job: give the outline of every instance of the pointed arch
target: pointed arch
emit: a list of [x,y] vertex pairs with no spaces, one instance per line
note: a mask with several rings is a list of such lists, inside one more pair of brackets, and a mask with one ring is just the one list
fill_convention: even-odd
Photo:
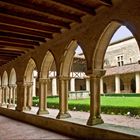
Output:
[[68,74],[70,74],[73,63],[74,56],[76,52],[75,52],[78,47],[79,47],[84,56],[85,56],[84,52],[81,46],[79,46],[77,41],[76,40],[72,40],[66,49],[62,58],[61,57],[60,72],[61,77],[62,76],[66,76],[66,77],[70,75]]
[[[118,30],[118,27],[119,29],[121,25],[122,27],[123,23],[117,21],[113,21],[111,22],[110,22],[104,30],[99,39],[97,43],[95,51],[93,55],[92,62],[92,69],[102,69],[103,67],[104,57],[108,46],[111,40],[111,39],[116,31]],[[131,28],[127,27],[127,25],[124,25],[132,34],[134,32],[131,32]]]
[[48,78],[49,76],[49,71],[53,63],[55,63],[55,60],[53,54],[49,51],[48,50],[43,60],[41,67],[40,78]]
[[33,71],[36,67],[35,61],[34,61],[31,57],[28,63],[24,74],[24,78],[25,82],[32,82],[32,81],[33,77],[32,79],[33,75]]
[[95,53],[94,53],[92,61],[93,61],[92,65],[92,69],[96,68],[97,69],[102,69],[103,67],[104,56],[107,48],[111,39],[113,35],[116,31],[121,25],[119,22],[113,21],[112,22],[108,24],[106,28],[105,28],[98,41],[96,47]]
[[2,78],[2,86],[7,86],[8,84],[8,76],[7,71],[4,71]]
[[12,84],[16,84],[16,73],[14,68],[13,67],[10,73],[9,80],[9,84],[14,85]]

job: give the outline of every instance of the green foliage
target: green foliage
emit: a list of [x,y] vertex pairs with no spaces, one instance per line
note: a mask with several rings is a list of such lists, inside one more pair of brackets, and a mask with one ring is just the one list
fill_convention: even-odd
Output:
[[[131,96],[127,97],[121,96],[123,97],[116,96],[118,97],[110,96],[102,96],[101,99],[101,112],[107,114],[123,114],[121,115],[128,114],[133,116],[135,115],[139,115],[140,117],[140,97],[135,97]],[[68,101],[69,108],[70,110],[79,111],[84,111],[89,112],[90,99],[81,99],[75,100],[73,99]],[[57,97],[52,97],[54,98],[49,97],[48,99],[47,97],[47,104],[48,108],[53,108],[58,109],[59,107],[59,98]],[[39,101],[39,99],[35,99],[37,100],[33,100],[33,105],[36,106],[38,105]]]
[[140,94],[132,93],[124,93],[116,94],[112,93],[108,93],[106,94],[101,94],[101,96],[106,96],[119,97],[140,97]]
[[33,99],[31,100],[39,100],[39,96],[35,96],[31,98]]

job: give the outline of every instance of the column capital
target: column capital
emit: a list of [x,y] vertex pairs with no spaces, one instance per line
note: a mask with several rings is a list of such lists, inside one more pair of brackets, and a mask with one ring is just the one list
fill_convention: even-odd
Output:
[[19,85],[24,85],[24,82],[22,81],[17,81],[16,84]]
[[33,84],[33,82],[26,82],[25,81],[24,86],[32,86]]
[[5,88],[9,85],[3,85],[0,87]]
[[15,84],[9,84],[9,87],[12,88],[17,87],[17,85]]
[[60,80],[69,80],[72,79],[68,76],[58,76],[57,78]]
[[44,83],[44,84],[48,82],[50,79],[51,78],[39,78],[39,83]]
[[104,75],[105,75],[106,70],[102,69],[92,69],[94,70],[89,70],[86,72],[86,76],[87,75],[94,78],[100,78]]

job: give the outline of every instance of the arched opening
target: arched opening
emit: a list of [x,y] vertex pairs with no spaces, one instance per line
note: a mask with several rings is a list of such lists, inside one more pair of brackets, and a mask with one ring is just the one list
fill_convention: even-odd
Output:
[[41,78],[46,79],[50,78],[49,79],[47,96],[56,96],[58,94],[57,91],[57,85],[56,76],[57,74],[55,60],[53,55],[49,50],[46,54],[42,63],[41,70]]
[[72,63],[70,75],[69,90],[69,99],[80,99],[89,98],[89,82],[88,82],[89,80],[85,73],[87,68],[86,63],[85,57],[83,52],[80,46],[77,43],[77,48],[75,49],[75,53],[73,57],[73,61]]
[[[112,89],[112,85],[116,88],[115,89],[114,91],[112,90],[111,95],[107,90],[106,96],[101,96],[101,106],[104,105],[113,106],[111,107],[116,106],[119,108],[119,106],[124,106],[125,108],[125,103],[127,103],[129,107],[130,103],[134,102],[132,98],[130,99],[131,98],[127,96],[130,94],[130,89],[134,92],[136,89],[136,93],[140,93],[140,89],[138,85],[140,76],[139,77],[139,72],[137,72],[136,67],[138,68],[140,55],[139,50],[138,44],[137,44],[136,40],[129,29],[127,27],[116,22],[111,22],[104,31],[99,40],[96,47],[96,53],[94,54],[93,65],[93,69],[102,69],[106,70],[106,74],[102,77],[108,87],[106,88],[108,89]],[[114,110],[106,109],[109,111],[106,111],[102,108],[101,112],[107,113],[122,114],[127,114],[127,112],[121,110],[117,112]],[[130,80],[133,75],[135,75],[135,79],[136,83],[135,84],[134,80]],[[103,117],[104,122],[108,121],[104,119],[104,115],[102,115]],[[128,97],[129,98],[129,102],[125,101],[127,100]],[[114,78],[114,81],[109,80]],[[122,96],[124,97],[126,98],[122,98]],[[120,125],[122,124],[117,123]],[[133,110],[130,111],[133,112]]]
[[24,74],[24,110],[31,110],[32,104],[32,98],[35,97],[36,97],[36,79],[38,75],[37,74],[37,70],[36,66],[35,61],[31,58],[28,63]]
[[8,105],[9,109],[11,107],[15,107],[17,97],[16,93],[17,95],[16,89],[17,85],[16,84],[17,79],[16,78],[16,73],[14,68],[13,67],[10,73],[9,80],[9,107]]
[[9,95],[8,92],[9,94],[8,90],[9,92],[8,83],[8,75],[6,71],[4,71],[2,78],[2,106],[7,106],[8,104],[8,99]]
[[[128,78],[131,76],[136,73],[134,69],[133,71],[131,70],[138,65],[138,62],[140,58],[140,54],[138,45],[135,39],[132,34],[128,29],[126,26],[120,26],[113,36],[106,51],[104,59],[104,64],[103,66],[106,71],[106,75],[105,76],[108,81],[113,74],[115,78],[115,86],[119,93],[130,93],[130,91],[128,87],[123,85],[128,85],[128,80],[124,80],[127,76]],[[139,77],[139,74],[137,74],[137,77]],[[119,75],[119,77],[116,76]],[[130,73],[129,75],[127,74]],[[119,87],[118,85],[119,83]]]
[[[57,81],[56,76],[57,74],[55,60],[53,54],[49,51],[48,50],[43,60],[41,67],[39,83],[40,87],[39,100],[39,109],[37,113],[38,114],[48,114],[47,106],[48,104],[48,107],[52,107],[53,106],[49,103],[49,99],[54,98],[54,96],[58,97],[57,86]],[[51,110],[48,111],[51,113],[50,111],[53,111]],[[46,99],[49,98],[48,100]]]
[[131,81],[131,92],[134,93],[136,92],[136,83],[135,78],[132,78]]
[[[75,113],[73,112],[72,111],[69,115],[68,106],[69,106],[71,110],[78,111],[85,111],[83,107],[78,108],[76,104],[77,104],[79,100],[80,102],[84,101],[83,99],[88,100],[89,98],[89,89],[90,91],[89,84],[89,79],[86,75],[85,73],[87,68],[86,65],[86,59],[82,50],[82,46],[79,45],[77,41],[71,41],[71,42],[67,48],[62,59],[62,62],[60,68],[60,76],[64,78],[60,80],[60,92],[61,90],[60,97],[60,106],[66,113],[65,117],[71,117],[69,116],[75,117]],[[65,108],[64,109],[62,105],[63,103],[65,104]],[[61,111],[58,116],[59,117],[61,118]],[[63,84],[64,86],[62,87],[61,85]],[[63,98],[64,96],[64,100]],[[74,105],[75,103],[75,107]],[[64,114],[63,115],[64,117]],[[78,115],[77,116],[78,118]]]

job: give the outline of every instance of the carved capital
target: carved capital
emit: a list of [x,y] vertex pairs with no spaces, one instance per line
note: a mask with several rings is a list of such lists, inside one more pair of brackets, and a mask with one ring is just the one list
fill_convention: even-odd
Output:
[[15,84],[9,84],[9,87],[12,88],[16,88],[18,86]]
[[25,82],[24,85],[25,87],[29,87],[33,85],[33,82]]
[[47,84],[50,80],[50,78],[44,78],[46,79],[40,78],[39,81],[39,83],[43,84]]
[[61,80],[70,80],[70,77],[68,76],[59,76],[58,79]]

